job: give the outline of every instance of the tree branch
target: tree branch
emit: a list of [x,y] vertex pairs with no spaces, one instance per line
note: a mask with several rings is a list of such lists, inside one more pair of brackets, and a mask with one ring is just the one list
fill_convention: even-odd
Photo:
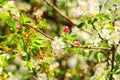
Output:
[[79,48],[87,49],[91,49],[102,50],[112,50],[110,48],[100,47],[92,47],[80,46]]
[[46,34],[38,29],[34,27],[28,23],[24,24],[24,25],[37,31],[47,38],[50,38],[48,39],[52,40],[54,39],[50,36]]
[[[79,26],[77,24],[72,21],[69,17],[61,12],[54,4],[47,0],[44,0],[47,4],[51,6],[57,13],[63,17],[68,21],[74,26]],[[81,28],[81,30],[91,35],[91,33]]]
[[113,73],[112,73],[114,68],[115,58],[115,54],[116,50],[114,45],[113,44],[111,51],[112,51],[112,55],[111,68],[111,72],[109,80],[113,80]]
[[[50,36],[49,36],[38,29],[33,27],[33,26],[28,23],[24,24],[24,25],[37,31],[43,35],[51,40],[55,40]],[[87,49],[91,49],[102,50],[112,50],[110,48],[98,47],[92,47],[80,46],[79,48]],[[74,47],[76,47],[75,45]]]

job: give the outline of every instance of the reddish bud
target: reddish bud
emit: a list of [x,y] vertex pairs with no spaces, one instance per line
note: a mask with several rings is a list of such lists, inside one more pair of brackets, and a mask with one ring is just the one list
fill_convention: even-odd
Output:
[[80,41],[74,41],[74,45],[79,47],[81,45]]
[[17,28],[15,29],[20,30],[21,27],[19,25],[15,27]]
[[20,10],[22,11],[20,12],[24,12],[28,11],[24,8]]
[[120,21],[115,21],[114,24],[114,26],[118,26],[119,28],[120,24]]
[[64,32],[70,32],[70,28],[67,26],[66,25],[63,29]]

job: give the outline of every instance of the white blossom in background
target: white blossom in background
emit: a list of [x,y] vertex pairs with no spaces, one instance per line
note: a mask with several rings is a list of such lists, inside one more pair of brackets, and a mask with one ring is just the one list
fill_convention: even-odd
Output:
[[103,38],[108,39],[110,39],[110,32],[111,34],[112,30],[107,29],[110,25],[111,24],[106,24],[103,28],[101,34],[100,34]]
[[78,0],[77,1],[79,5],[79,6],[75,8],[73,12],[74,14],[74,16],[87,15],[89,15],[89,13],[94,15],[99,13],[99,4],[98,0],[90,0],[86,1]]
[[79,1],[79,6],[74,9],[74,16],[76,16],[85,15],[85,14],[87,10],[87,6],[85,1]]
[[101,36],[106,39],[107,39],[109,44],[115,44],[113,43],[118,44],[119,43],[120,37],[120,28],[116,26],[115,25],[114,30],[109,29],[109,25],[110,26],[108,23],[107,26],[106,24],[102,30],[101,35]]
[[89,79],[92,80],[107,80],[105,78],[106,74],[105,70],[102,68],[97,68],[94,75]]
[[120,75],[118,74],[113,74],[113,76],[114,80],[120,80]]
[[109,44],[113,44],[116,43],[114,44],[119,44],[120,36],[120,32],[114,32],[110,35],[110,39],[108,41]]
[[95,46],[97,47],[101,41],[101,40],[98,35],[94,35],[90,37],[89,42]]
[[80,29],[76,27],[73,27],[72,29],[72,33],[70,34],[77,35],[79,36],[81,33],[80,34]]
[[77,64],[78,60],[78,56],[76,55],[75,55],[71,57],[67,60],[67,63],[68,67],[73,68],[75,68]]
[[15,5],[14,1],[9,1],[0,9],[0,13],[1,13],[8,10],[9,8],[15,6]]
[[37,80],[47,80],[47,74],[45,73],[37,73]]
[[10,10],[12,15],[13,13],[18,19],[20,16],[20,14],[18,9],[17,9],[14,1],[9,1],[0,9],[0,13],[6,12],[6,11]]
[[99,4],[98,0],[88,0],[87,4],[88,6],[87,5],[88,10],[91,14],[95,14],[94,15],[99,13]]
[[53,40],[51,45],[53,49],[56,54],[60,53],[64,54],[64,52],[63,48],[65,48],[65,44],[62,40],[62,38],[55,37],[54,40],[54,42]]

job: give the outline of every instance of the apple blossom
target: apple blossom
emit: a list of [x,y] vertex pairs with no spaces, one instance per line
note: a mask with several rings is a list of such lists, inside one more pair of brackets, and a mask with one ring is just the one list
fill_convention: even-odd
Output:
[[87,15],[89,15],[89,13],[94,15],[99,13],[99,2],[96,0],[95,0],[81,1],[77,0],[79,5],[79,6],[74,9],[74,16]]
[[73,12],[74,12],[74,16],[76,16],[85,15],[87,10],[87,6],[85,2],[83,1],[79,1],[79,6],[75,8]]
[[60,53],[64,54],[63,48],[65,48],[65,44],[62,40],[62,38],[55,37],[54,40],[54,42],[53,40],[51,45],[53,49],[56,54]]
[[89,42],[93,44],[93,45],[97,47],[98,45],[101,41],[101,40],[98,35],[94,35],[90,37]]
[[109,26],[111,25],[108,24],[104,26],[102,30],[101,36],[106,39],[107,39],[109,44],[115,44],[113,43],[118,44],[119,44],[120,36],[120,28],[118,27],[114,27],[113,26],[114,30],[109,29]]
[[87,0],[89,1],[85,4],[89,5],[87,6],[88,10],[91,14],[95,14],[94,15],[99,13],[99,5],[98,0]]

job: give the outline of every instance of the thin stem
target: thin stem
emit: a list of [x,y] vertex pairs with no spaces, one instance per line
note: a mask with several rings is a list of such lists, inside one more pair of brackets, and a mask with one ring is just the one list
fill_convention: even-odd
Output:
[[102,50],[110,50],[110,48],[98,47],[92,47],[80,46],[79,48],[87,49],[91,49]]
[[94,23],[96,20],[95,20],[91,23],[92,25],[94,30],[96,30],[100,39],[103,39],[99,32],[98,31],[95,26]]
[[50,36],[46,34],[38,29],[34,27],[28,23],[24,24],[24,25],[37,31],[43,35],[51,40],[52,40],[54,39]]

